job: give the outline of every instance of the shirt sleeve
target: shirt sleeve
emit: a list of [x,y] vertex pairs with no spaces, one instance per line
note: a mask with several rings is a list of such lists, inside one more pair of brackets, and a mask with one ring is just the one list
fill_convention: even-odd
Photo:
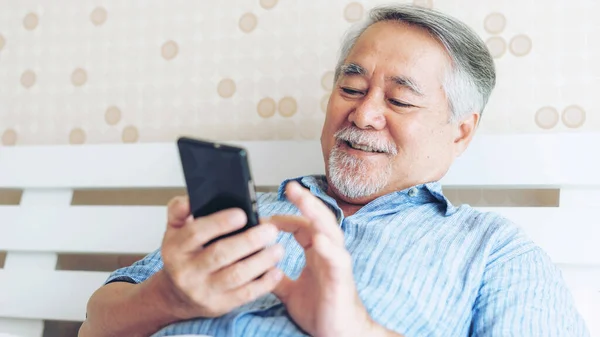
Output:
[[[154,251],[130,266],[118,269],[111,273],[105,282],[105,285],[114,282],[141,283],[163,268],[163,263],[160,248]],[[265,216],[270,215],[271,210],[265,207],[273,204],[273,200],[276,200],[277,194],[271,193],[257,192],[258,203],[261,216]]]
[[588,337],[589,333],[583,319],[575,307],[573,298],[562,277],[560,270],[553,263],[544,251],[536,246],[526,251],[510,255],[515,247],[511,243],[500,248],[491,263],[489,263],[483,276],[483,281],[473,309],[473,316],[471,330],[471,336],[535,336]]
[[120,268],[111,273],[105,283],[106,284],[116,282],[141,283],[163,268],[163,261],[162,261],[160,249],[157,249],[140,260],[127,267]]

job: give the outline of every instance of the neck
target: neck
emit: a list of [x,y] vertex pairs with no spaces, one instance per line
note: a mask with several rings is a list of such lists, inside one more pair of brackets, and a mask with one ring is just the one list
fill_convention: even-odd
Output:
[[359,199],[349,199],[339,194],[336,190],[329,182],[326,188],[325,193],[331,197],[336,200],[338,206],[342,211],[345,217],[351,216],[361,209],[365,205],[379,197],[396,191],[400,191],[417,185],[425,183],[425,181],[416,181],[409,183],[405,183],[394,188],[387,188],[381,191],[374,195]]
[[348,203],[340,199],[336,198],[338,205],[342,211],[344,215],[344,217],[348,217],[354,214],[364,206],[365,205],[359,204],[354,204]]
[[345,218],[354,214],[371,200],[352,202],[354,201],[346,200],[339,195],[329,185],[325,192],[331,197],[336,200],[338,206],[342,211]]

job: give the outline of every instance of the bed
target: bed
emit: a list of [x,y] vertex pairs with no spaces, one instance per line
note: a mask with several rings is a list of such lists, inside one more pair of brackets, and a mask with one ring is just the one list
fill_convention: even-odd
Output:
[[[32,146],[0,147],[0,189],[22,190],[22,197],[17,205],[0,205],[0,251],[6,251],[5,267],[0,270],[0,333],[29,337],[42,337],[44,321],[84,321],[87,298],[106,280],[107,272],[73,270],[56,270],[57,254],[145,254],[159,247],[165,227],[166,210],[165,206],[101,206],[71,205],[74,191],[84,189],[166,189],[183,187],[183,180],[175,143],[143,144],[115,144],[68,146]],[[518,223],[551,257],[561,268],[593,336],[600,336],[600,224],[596,208],[600,203],[600,134],[569,134],[497,135],[478,135],[466,153],[460,157],[442,181],[444,188],[455,193],[464,189],[489,191],[502,190],[534,190],[558,195],[556,203],[549,206],[525,206],[500,200],[494,205],[476,207],[501,213]],[[253,141],[231,143],[247,147],[256,184],[262,189],[274,188],[285,178],[323,172],[323,162],[319,143],[315,141]],[[136,240],[130,239],[135,232]]]

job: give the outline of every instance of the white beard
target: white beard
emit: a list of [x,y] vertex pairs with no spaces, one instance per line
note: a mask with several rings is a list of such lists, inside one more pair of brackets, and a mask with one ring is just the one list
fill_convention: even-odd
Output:
[[[397,154],[397,149],[394,144],[387,141],[369,131],[361,130],[355,127],[347,127],[335,133],[336,143],[329,154],[328,163],[328,171],[330,182],[342,196],[351,199],[357,199],[367,197],[376,194],[386,187],[392,174],[392,162],[391,158]],[[341,149],[344,140],[359,144],[365,144],[385,153],[389,160],[385,167],[375,167],[367,160],[349,154]]]
[[367,197],[375,194],[387,186],[391,173],[391,161],[385,168],[374,167],[367,161],[351,155],[343,151],[337,146],[332,149],[329,157],[328,166],[328,171],[331,183],[342,196],[351,199],[357,199]]

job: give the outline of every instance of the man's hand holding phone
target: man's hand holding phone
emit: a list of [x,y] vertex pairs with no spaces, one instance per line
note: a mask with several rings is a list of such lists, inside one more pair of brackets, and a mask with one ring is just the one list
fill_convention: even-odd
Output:
[[264,223],[234,235],[219,240],[205,246],[211,240],[242,228],[247,224],[246,213],[240,209],[228,209],[194,219],[190,214],[188,197],[176,197],[168,204],[168,225],[162,243],[161,250],[164,267],[159,273],[161,288],[165,299],[170,303],[171,313],[183,320],[196,317],[214,317],[222,315],[237,307],[269,293],[277,286],[283,275],[282,271],[275,267],[284,255],[284,248],[279,244],[271,245],[276,238],[278,230],[273,224]]

